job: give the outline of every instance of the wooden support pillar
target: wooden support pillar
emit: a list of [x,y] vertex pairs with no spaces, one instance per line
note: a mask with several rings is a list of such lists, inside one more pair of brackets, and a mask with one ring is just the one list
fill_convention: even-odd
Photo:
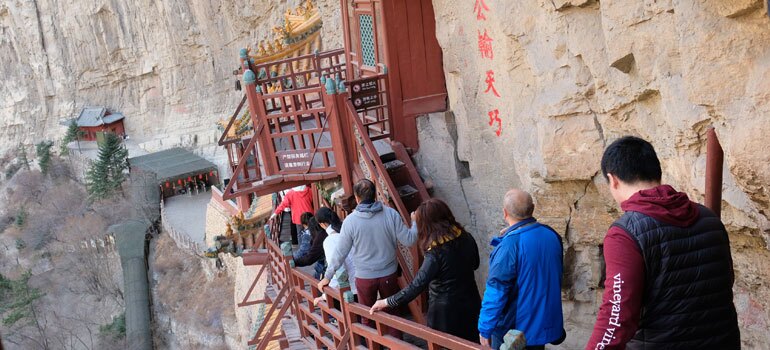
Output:
[[249,196],[248,194],[244,195],[243,195],[236,197],[236,203],[239,211],[244,212],[244,213],[248,211],[250,207]]
[[[244,90],[246,94],[248,107],[254,131],[254,135],[257,139],[263,160],[264,168],[267,176],[278,174],[277,164],[269,135],[270,131],[269,125],[266,124],[264,103],[260,95],[262,93],[261,88],[256,83],[257,78],[255,72],[251,71],[248,59],[242,50],[241,62],[242,62]],[[238,158],[239,164],[245,162],[246,154]]]
[[343,82],[337,77],[326,77],[323,81],[325,88],[323,93],[323,97],[329,121],[329,126],[335,158],[335,164],[338,174],[340,174],[345,195],[349,196],[353,194],[352,186],[353,188],[352,161],[356,158],[352,142],[356,139],[352,133],[350,122],[348,122],[346,101],[347,95]]

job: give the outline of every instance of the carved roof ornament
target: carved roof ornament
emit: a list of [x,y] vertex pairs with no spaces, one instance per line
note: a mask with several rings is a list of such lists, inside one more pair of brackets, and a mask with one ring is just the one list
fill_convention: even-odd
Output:
[[282,24],[272,28],[272,38],[268,38],[255,43],[256,52],[249,52],[250,56],[256,64],[278,60],[303,54],[311,53],[315,42],[320,39],[320,30],[323,24],[319,10],[313,0],[307,0],[293,9],[287,9],[284,15],[284,19]]

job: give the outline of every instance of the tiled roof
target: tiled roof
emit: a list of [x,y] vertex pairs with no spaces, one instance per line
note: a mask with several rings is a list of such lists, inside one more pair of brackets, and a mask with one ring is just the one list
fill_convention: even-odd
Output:
[[90,127],[99,126],[116,122],[124,118],[124,115],[120,113],[116,113],[108,114],[108,111],[106,107],[84,107],[81,111],[77,119],[77,125],[80,127]]
[[144,172],[150,172],[155,174],[159,183],[181,179],[217,170],[217,167],[209,161],[189,151],[179,148],[170,149],[128,159],[131,167],[140,169]]

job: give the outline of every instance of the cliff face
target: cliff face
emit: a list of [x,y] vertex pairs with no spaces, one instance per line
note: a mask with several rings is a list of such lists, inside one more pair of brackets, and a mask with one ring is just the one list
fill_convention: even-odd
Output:
[[[421,172],[434,181],[437,196],[448,200],[460,221],[467,224],[483,246],[502,226],[500,205],[505,189],[518,186],[534,193],[537,204],[536,216],[562,233],[566,245],[564,306],[570,334],[565,348],[580,348],[588,337],[601,296],[601,245],[605,230],[619,213],[598,170],[601,153],[607,143],[622,135],[635,134],[652,141],[664,166],[664,180],[702,203],[704,190],[705,129],[715,126],[725,151],[723,218],[730,234],[736,273],[735,296],[745,348],[770,348],[766,332],[770,324],[769,255],[770,153],[762,137],[770,131],[770,95],[770,24],[761,0],[701,1],[652,0],[634,1],[556,0],[523,1],[484,0],[487,10],[468,0],[434,0],[438,39],[442,48],[451,112],[418,118],[421,146],[418,162]],[[232,113],[241,94],[233,92],[238,49],[267,36],[287,8],[298,5],[298,0],[237,0],[216,4],[206,1],[171,1],[10,0],[0,3],[0,150],[62,136],[59,119],[71,117],[84,105],[105,105],[125,113],[128,133],[148,150],[180,145],[192,146],[211,159],[221,158],[223,150],[216,146],[214,122]],[[338,0],[317,0],[324,18],[323,36],[325,48],[342,47]],[[481,53],[479,36],[489,44]],[[493,79],[498,98],[487,85]],[[478,277],[487,275],[483,262]]]
[[[723,219],[730,233],[736,272],[735,301],[739,312],[744,344],[747,348],[767,348],[770,344],[764,330],[770,322],[768,284],[770,269],[762,262],[768,258],[770,158],[763,136],[770,132],[768,89],[770,70],[770,22],[761,1],[604,1],[582,0],[524,1],[484,0],[487,9],[473,6],[480,1],[434,0],[438,38],[442,49],[452,115],[432,115],[419,121],[423,174],[433,177],[439,196],[447,198],[464,222],[470,222],[484,245],[502,227],[501,198],[508,187],[520,187],[533,192],[537,203],[536,215],[564,235],[566,244],[565,315],[569,321],[571,349],[585,344],[601,297],[601,245],[606,228],[620,214],[598,169],[603,147],[618,137],[631,133],[649,139],[655,146],[664,168],[664,181],[689,194],[694,201],[704,202],[705,130],[714,125],[725,150]],[[430,148],[435,143],[456,144],[456,155]],[[498,97],[487,86],[491,74]],[[489,48],[480,47],[480,42],[489,42]]]
[[[222,2],[196,1],[148,1],[35,0],[31,1],[11,0],[0,3],[0,71],[4,81],[0,86],[0,152],[22,143],[31,144],[44,138],[60,140],[65,129],[58,124],[61,119],[74,117],[83,105],[103,105],[125,113],[127,133],[149,150],[181,145],[195,147],[215,158],[224,151],[212,146],[216,141],[214,122],[231,114],[239,102],[239,94],[233,92],[235,79],[231,72],[238,67],[238,50],[268,36],[272,27],[281,24],[285,10],[299,5],[300,0],[242,0]],[[325,47],[340,48],[338,0],[317,1],[325,22],[322,34]]]

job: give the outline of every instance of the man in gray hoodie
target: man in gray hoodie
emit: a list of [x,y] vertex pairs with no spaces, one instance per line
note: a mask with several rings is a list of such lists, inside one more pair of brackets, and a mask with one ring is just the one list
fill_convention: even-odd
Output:
[[[372,306],[378,298],[386,298],[398,292],[397,275],[396,271],[398,266],[396,255],[398,242],[406,246],[412,246],[417,238],[416,226],[413,221],[411,228],[407,227],[397,211],[376,200],[376,189],[374,183],[365,179],[358,182],[354,187],[354,195],[358,204],[355,210],[343,222],[337,247],[332,256],[327,256],[327,267],[324,278],[318,285],[319,289],[328,284],[337,270],[343,263],[348,254],[352,254],[353,264],[356,268],[356,284],[359,302],[367,306]],[[401,332],[391,328],[388,332],[393,336],[400,338]],[[396,310],[387,311],[394,314]]]

